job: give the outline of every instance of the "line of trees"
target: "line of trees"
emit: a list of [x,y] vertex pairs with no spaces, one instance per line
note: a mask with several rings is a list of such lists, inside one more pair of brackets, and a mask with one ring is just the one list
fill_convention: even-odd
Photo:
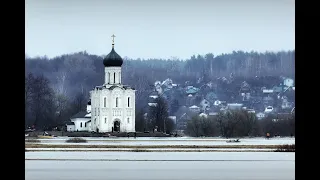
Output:
[[189,120],[187,124],[186,134],[192,136],[196,137],[203,136],[220,136],[228,138],[235,137],[261,136],[265,136],[267,132],[275,136],[295,136],[295,116],[294,114],[281,119],[273,116],[269,116],[261,120],[257,120],[257,119],[254,113],[249,113],[246,111],[242,110],[240,111],[234,111],[220,112],[217,116],[211,117],[203,117],[196,116]]
[[[124,57],[124,63],[122,67],[123,75],[123,82],[137,89],[136,96],[136,101],[139,102],[136,107],[141,109],[147,102],[147,94],[150,93],[150,87],[158,80],[163,80],[170,78],[176,83],[183,84],[187,81],[194,85],[200,77],[205,82],[211,80],[215,80],[219,77],[228,76],[232,73],[235,78],[240,77],[247,81],[252,78],[266,76],[285,76],[294,78],[295,69],[294,65],[295,59],[295,51],[279,52],[274,53],[270,52],[263,53],[251,52],[235,51],[231,53],[214,56],[211,52],[203,56],[199,55],[194,55],[189,59],[185,60],[173,59],[150,59],[146,60],[136,59],[129,59]],[[26,71],[38,75],[44,75],[50,82],[51,86],[55,92],[73,98],[77,94],[84,94],[88,97],[88,93],[94,86],[103,84],[104,80],[104,74],[103,57],[89,54],[85,52],[64,55],[50,59],[43,57],[30,58],[26,57]]]
[[[294,114],[287,117],[281,118],[273,116],[269,116],[262,120],[257,120],[255,114],[244,111],[228,111],[224,113],[222,112],[216,116],[207,118],[196,116],[191,119],[187,124],[186,134],[193,136],[216,136],[231,137],[254,136],[262,136],[268,133],[275,135],[286,136],[295,135],[295,118]],[[73,114],[85,109],[87,100],[84,94],[78,94],[71,98],[55,92],[50,86],[50,83],[48,79],[42,75],[36,75],[29,73],[25,78],[25,122],[26,126],[35,125],[36,128],[45,129],[51,127],[65,124]],[[147,113],[147,117],[144,116],[145,113],[143,109],[136,109],[136,131],[151,131],[157,127],[157,131],[171,133],[176,129],[173,120],[168,117],[168,104],[161,96],[155,100],[156,106],[149,106]]]
[[[196,84],[200,77],[204,83],[210,80],[215,80],[219,77],[228,76],[232,73],[235,79],[240,78],[249,82],[257,76],[272,76],[277,77],[281,75],[294,78],[294,71],[295,51],[280,52],[274,53],[268,52],[264,53],[236,51],[231,53],[215,56],[210,53],[203,56],[199,55],[186,60],[172,59],[151,59],[145,60],[124,58],[124,63],[122,67],[123,75],[123,83],[131,86],[136,89],[136,107],[137,111],[155,111],[155,116],[146,119],[153,119],[152,123],[144,123],[143,130],[152,130],[151,127],[157,126],[162,131],[168,131],[171,121],[159,120],[161,115],[156,113],[156,110],[145,109],[148,99],[148,95],[152,90],[155,81],[170,78],[177,84],[184,84],[188,80],[191,85]],[[104,80],[104,67],[102,62],[103,57],[89,54],[85,52],[64,55],[50,59],[43,57],[30,58],[26,56],[26,76],[25,81],[26,125],[30,126],[34,124],[39,127],[46,127],[61,124],[73,115],[81,110],[85,110],[87,100],[89,99],[89,92],[94,86],[103,84]],[[172,107],[178,108],[181,103],[177,102],[169,102]],[[231,89],[227,88],[220,86],[224,89]],[[153,113],[148,113],[150,117]],[[138,125],[138,129],[143,126]],[[162,123],[164,121],[170,124]]]
[[168,111],[168,105],[164,98],[160,96],[155,100],[154,104],[157,104],[154,106],[149,106],[147,114],[147,116],[144,116],[145,112],[141,109],[137,110],[136,117],[136,131],[144,132],[145,131],[152,131],[156,129],[159,132],[164,132],[168,134],[172,133],[175,129],[175,125],[172,119],[169,118]]
[[86,100],[84,94],[78,94],[71,98],[59,93],[55,92],[53,88],[50,86],[50,82],[45,76],[41,75],[35,75],[32,73],[28,73],[25,78],[25,126],[28,127],[34,126],[38,129],[46,129],[65,124],[73,114],[82,110],[85,110],[86,106]]

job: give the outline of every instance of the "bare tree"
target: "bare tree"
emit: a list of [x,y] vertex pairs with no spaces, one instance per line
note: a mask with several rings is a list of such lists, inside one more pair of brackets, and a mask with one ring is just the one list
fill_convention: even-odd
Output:
[[170,118],[167,118],[166,122],[165,120],[165,130],[167,134],[168,134],[172,133],[175,129],[175,125],[174,121]]
[[189,135],[197,137],[201,136],[202,132],[202,129],[200,119],[198,116],[194,116],[192,119],[187,122],[187,134],[191,134]]
[[85,95],[80,92],[76,94],[73,100],[72,105],[74,107],[74,111],[75,113],[77,112],[84,111],[86,108],[86,102]]
[[291,136],[295,136],[295,114],[292,114],[290,118],[288,119],[290,128],[290,134]]
[[40,126],[46,124],[50,124],[50,121],[54,120],[53,119],[53,103],[52,99],[54,94],[52,89],[50,88],[48,79],[41,75],[34,78],[32,79],[34,80],[29,81],[27,86],[30,86],[31,91],[30,96],[31,99],[30,108],[34,118],[34,125],[39,127]]
[[56,122],[59,124],[63,123],[63,120],[65,120],[69,117],[65,117],[72,114],[68,113],[69,111],[69,101],[67,97],[65,95],[61,94],[57,94],[55,97],[56,111]]
[[28,74],[25,78],[25,124],[27,125],[29,124],[30,126],[30,114],[31,114],[30,112],[31,108],[30,108],[32,101],[32,84],[34,80],[34,77],[32,73],[28,73]]
[[67,93],[67,73],[66,71],[62,71],[58,73],[57,78],[57,84],[56,88],[57,86],[56,91],[57,93],[66,95]]
[[200,119],[202,130],[204,136],[214,136],[216,133],[216,124],[215,119],[207,117],[200,117]]
[[32,84],[34,80],[34,77],[32,73],[30,73],[26,76],[28,77],[25,77],[25,109],[26,111],[29,104],[30,104],[32,92]]
[[241,117],[239,116],[238,111],[225,111],[227,112],[222,112],[218,114],[217,119],[217,123],[218,127],[220,130],[220,134],[225,137],[229,138],[234,136],[236,132],[236,128],[240,121],[241,121]]
[[241,132],[240,136],[252,136],[254,132],[256,125],[257,119],[254,113],[249,113],[246,111],[242,111],[238,112],[241,118],[241,126],[238,126],[243,130],[239,131]]
[[164,98],[160,96],[155,100],[156,106],[150,106],[149,109],[149,119],[151,119],[151,126],[154,128],[156,126],[160,129],[158,130],[164,132],[166,131],[165,128],[166,128],[165,126],[166,122],[165,122],[168,118],[168,107],[166,102]]
[[143,109],[136,109],[137,114],[136,112],[135,123],[135,127],[136,131],[140,132],[144,132],[145,131],[147,127],[145,127],[145,123],[146,125],[144,114]]

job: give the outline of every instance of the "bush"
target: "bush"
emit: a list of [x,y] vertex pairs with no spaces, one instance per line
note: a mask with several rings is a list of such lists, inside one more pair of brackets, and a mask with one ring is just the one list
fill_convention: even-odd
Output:
[[32,143],[40,143],[41,141],[37,139],[25,139],[25,142]]
[[150,150],[142,149],[134,149],[130,151],[134,152],[152,152]]
[[76,137],[75,138],[71,138],[65,141],[68,143],[86,143],[87,141],[87,140],[82,138]]
[[282,145],[278,146],[278,148],[274,151],[277,152],[295,152],[295,144],[290,145],[286,144],[288,145]]

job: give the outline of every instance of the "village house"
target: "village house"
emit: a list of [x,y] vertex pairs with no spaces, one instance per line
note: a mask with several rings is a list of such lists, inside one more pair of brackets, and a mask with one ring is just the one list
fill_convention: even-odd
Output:
[[89,101],[87,104],[87,109],[88,110],[79,112],[71,117],[71,122],[67,123],[67,131],[71,132],[76,131],[91,131],[91,102],[89,99]]

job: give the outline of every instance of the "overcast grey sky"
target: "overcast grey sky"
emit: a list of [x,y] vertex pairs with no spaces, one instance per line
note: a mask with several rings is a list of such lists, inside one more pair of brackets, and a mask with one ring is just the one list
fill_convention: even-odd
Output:
[[177,57],[181,59],[190,58],[194,53],[203,55],[210,52],[215,55],[232,52],[233,50],[254,51],[262,52],[269,51],[291,50],[295,49],[295,0],[26,0],[25,45],[25,51],[28,56],[45,56],[52,57],[85,50],[90,54],[105,55],[111,51],[111,35],[115,33],[115,49],[122,57],[137,58],[164,58]]

